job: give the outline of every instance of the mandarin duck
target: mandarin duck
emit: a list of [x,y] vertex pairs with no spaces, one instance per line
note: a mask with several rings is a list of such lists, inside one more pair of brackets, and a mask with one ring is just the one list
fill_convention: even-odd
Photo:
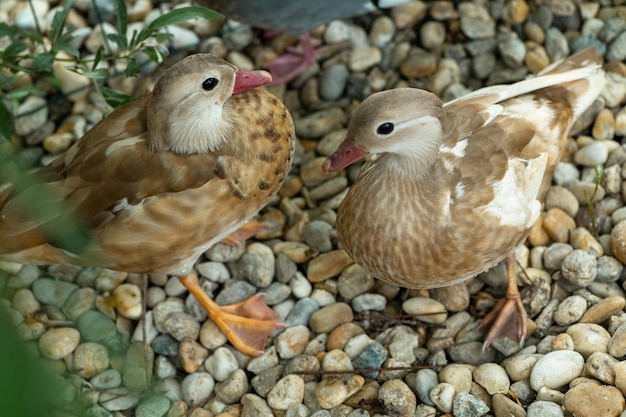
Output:
[[288,82],[296,77],[316,61],[316,52],[307,33],[312,29],[336,19],[353,17],[371,12],[380,7],[389,7],[397,3],[407,2],[403,0],[344,0],[340,1],[330,0],[305,0],[301,1],[279,0],[199,0],[204,5],[220,12],[230,19],[242,22],[254,27],[283,32],[300,38],[301,50],[289,49],[286,54],[268,62],[265,66],[273,75],[272,85],[281,84]]
[[344,142],[324,161],[323,169],[328,172],[340,170],[366,155],[371,154],[338,209],[336,224],[340,243],[350,256],[373,276],[397,285],[415,288],[431,288],[453,285],[471,278],[504,260],[508,277],[507,294],[484,319],[480,327],[487,332],[484,345],[485,349],[497,338],[507,336],[522,342],[527,334],[526,312],[521,302],[515,275],[515,248],[523,243],[541,212],[541,204],[573,123],[601,92],[605,83],[601,55],[591,46],[547,68],[537,76],[514,84],[486,87],[444,104],[430,92],[414,88],[400,88],[376,93],[364,100],[351,118]]
[[[292,162],[295,134],[291,116],[282,103],[270,93],[256,88],[270,81],[272,76],[265,71],[244,71],[210,54],[195,54],[187,57],[172,66],[158,79],[152,92],[112,112],[53,162],[36,173],[39,179],[24,186],[16,184],[0,193],[0,253],[3,259],[40,264],[63,263],[104,267],[121,271],[146,274],[163,273],[175,275],[196,298],[236,348],[247,354],[256,355],[263,351],[267,334],[282,325],[277,315],[264,302],[260,293],[238,304],[223,306],[216,305],[200,287],[193,269],[194,263],[207,249],[239,228],[269,202],[283,182]],[[81,251],[71,250],[58,243],[68,230],[58,230],[63,219],[71,216],[86,230],[88,239]],[[24,203],[26,194],[49,197],[62,205],[62,213],[33,217]],[[43,207],[53,201],[39,201]]]

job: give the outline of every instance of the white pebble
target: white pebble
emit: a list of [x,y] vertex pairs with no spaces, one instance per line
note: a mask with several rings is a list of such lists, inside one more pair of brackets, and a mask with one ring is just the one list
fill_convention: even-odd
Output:
[[487,390],[489,394],[493,395],[497,393],[505,394],[508,392],[510,385],[510,380],[504,368],[497,364],[493,363],[486,363],[479,366],[473,373],[474,380],[480,385]]
[[291,374],[284,377],[276,383],[276,384],[270,391],[267,396],[267,401],[270,407],[279,410],[287,410],[290,405],[303,403],[304,395],[304,380],[299,376]]
[[432,389],[430,393],[430,398],[433,403],[437,408],[443,412],[448,413],[452,412],[453,402],[455,391],[454,386],[446,383],[440,383]]
[[220,382],[225,380],[229,377],[231,373],[238,369],[238,365],[237,360],[233,352],[229,349],[225,347],[218,347],[212,355],[207,358],[204,365],[206,369],[213,377],[216,381]]
[[554,389],[561,387],[567,384],[582,373],[584,364],[584,358],[578,352],[563,350],[548,353],[537,361],[532,370],[530,376],[530,381],[532,388],[536,391],[543,387]]
[[215,382],[212,376],[206,372],[195,372],[197,373],[190,374],[184,378],[181,384],[181,393],[182,397],[187,404],[191,406],[198,404],[203,401],[207,400],[213,391],[215,386]]

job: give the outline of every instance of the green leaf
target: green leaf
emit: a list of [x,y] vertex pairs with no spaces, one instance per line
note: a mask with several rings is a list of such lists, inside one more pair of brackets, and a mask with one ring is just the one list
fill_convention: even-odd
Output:
[[104,68],[96,68],[95,70],[89,71],[82,72],[82,73],[85,77],[97,80],[103,80],[109,77],[110,73],[108,69]]
[[103,96],[108,104],[114,107],[118,107],[131,101],[135,98],[129,95],[124,94],[117,91],[104,86],[100,87]]
[[209,19],[218,19],[224,16],[212,10],[198,6],[189,6],[175,9],[158,17],[142,30],[139,33],[136,42],[139,44],[151,36],[159,29],[185,21],[198,18]]
[[5,98],[12,100],[18,100],[33,94],[36,95],[42,95],[42,93],[36,86],[32,85],[27,85],[14,90],[13,90],[6,94]]
[[63,9],[59,10],[54,14],[52,22],[50,27],[49,38],[53,44],[57,42],[61,35],[62,34],[65,22],[71,8],[73,0],[67,0],[64,5]]
[[163,52],[158,49],[154,47],[146,47],[141,49],[141,52],[145,53],[151,60],[157,63],[161,63],[163,60],[164,56]]
[[9,110],[7,109],[2,100],[0,100],[0,137],[6,140],[10,141],[13,134],[14,127],[12,118]]
[[24,42],[13,42],[5,48],[1,55],[4,61],[11,62],[22,52],[28,48]]
[[48,71],[51,69],[53,63],[55,58],[53,54],[49,52],[45,52],[37,55],[34,57],[32,65],[33,69],[39,72]]
[[128,79],[129,78],[136,76],[140,71],[140,69],[136,59],[134,58],[129,58],[127,67],[125,71],[125,75]]
[[0,26],[0,38],[4,37],[5,36],[11,36],[15,34],[16,32],[16,26],[12,25],[10,26],[7,24],[1,21]]
[[127,37],[126,39],[127,31],[127,24],[128,20],[127,11],[126,5],[124,0],[115,0],[115,8],[117,19],[117,28],[119,36],[118,46],[122,49],[127,49]]
[[69,43],[63,42],[59,42],[53,47],[53,51],[63,51],[76,58],[80,58],[80,53],[78,49],[74,46]]
[[172,38],[173,38],[173,34],[165,32],[159,32],[154,35],[154,39],[159,43],[163,43],[167,41]]

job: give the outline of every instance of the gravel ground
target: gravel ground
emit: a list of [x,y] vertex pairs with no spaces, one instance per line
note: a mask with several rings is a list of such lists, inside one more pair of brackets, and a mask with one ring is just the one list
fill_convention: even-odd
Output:
[[[465,1],[413,1],[352,19],[335,20],[310,32],[320,59],[290,84],[270,88],[292,111],[299,141],[294,166],[279,194],[259,216],[269,227],[240,248],[219,244],[207,251],[196,268],[217,303],[230,303],[264,290],[267,301],[289,326],[272,337],[263,355],[252,359],[234,350],[176,278],[158,274],[147,277],[93,268],[63,266],[37,267],[0,261],[0,284],[7,299],[3,302],[29,349],[53,370],[65,394],[57,400],[59,408],[80,400],[93,416],[259,416],[322,417],[382,415],[401,416],[625,416],[626,366],[626,322],[624,291],[626,252],[626,146],[626,4],[621,0],[580,1],[558,0]],[[545,212],[518,253],[520,289],[531,320],[528,340],[522,346],[502,339],[484,352],[477,324],[504,293],[507,278],[502,264],[461,285],[433,290],[407,290],[382,283],[364,272],[338,247],[334,223],[337,208],[360,166],[330,176],[322,174],[321,163],[342,140],[349,117],[360,101],[376,91],[403,86],[426,88],[448,101],[484,85],[519,81],[559,59],[592,44],[605,56],[608,87],[576,125],[545,201]],[[61,104],[42,108],[17,121],[16,137],[30,159],[48,163],[100,119],[107,108],[97,94],[74,94]],[[212,52],[245,69],[258,68],[298,40],[283,34],[269,39],[243,23],[198,22],[169,29],[175,34],[173,49]],[[70,17],[86,56],[103,44],[90,1],[76,1]],[[34,24],[28,3],[8,0],[0,4],[0,19],[27,27]],[[169,6],[136,0],[128,15],[139,28]],[[153,75],[135,79],[114,78],[108,85],[127,93],[139,93],[154,84]],[[63,89],[68,92],[86,83],[82,77],[63,72]],[[46,99],[33,96],[21,101],[20,112],[38,108]],[[33,0],[33,8],[45,22],[52,4]],[[104,2],[96,2],[106,20],[115,16]],[[598,164],[604,169],[596,191],[594,181]],[[595,229],[585,194],[592,195]],[[178,53],[165,61],[169,65],[183,55]]]

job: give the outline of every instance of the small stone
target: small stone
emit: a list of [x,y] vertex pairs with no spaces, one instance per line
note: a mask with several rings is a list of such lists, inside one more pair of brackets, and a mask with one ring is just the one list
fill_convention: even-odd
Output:
[[120,373],[115,369],[108,369],[101,372],[89,380],[90,384],[95,388],[102,391],[115,388],[120,386],[122,382],[122,378]]
[[624,107],[620,110],[619,110],[615,118],[615,133],[621,136],[626,136],[626,107]]
[[79,331],[73,328],[63,327],[51,328],[41,335],[38,344],[39,344],[39,348],[43,356],[49,359],[56,360],[65,358],[75,350],[79,344],[80,340],[80,335]]
[[562,409],[560,405],[553,402],[547,401],[536,401],[528,405],[527,412],[527,417],[563,417],[563,413]]
[[394,21],[396,28],[400,30],[411,27],[421,20],[427,14],[428,7],[424,1],[415,1],[401,4],[394,7],[391,12],[391,16]]
[[108,411],[121,411],[130,409],[136,406],[139,402],[138,397],[126,388],[121,387],[119,388],[115,388],[101,393],[98,400],[100,405]]
[[564,258],[563,263],[561,267],[561,271],[563,278],[575,285],[583,287],[587,286],[595,279],[596,273],[596,258],[583,250],[575,249]]
[[364,333],[363,328],[351,322],[347,322],[338,326],[333,330],[329,333],[326,345],[328,351],[336,349],[340,350],[344,349],[347,341],[355,337]]
[[[433,369],[421,369],[416,373],[414,385],[415,390],[418,397],[420,401],[428,405],[435,405],[431,399],[430,396],[431,391],[439,384],[438,374]],[[449,386],[454,390],[454,386],[450,384],[446,384]]]
[[343,121],[345,116],[343,110],[337,107],[332,107],[310,114],[303,118],[298,118],[294,119],[294,123],[297,135],[304,138],[319,138],[341,127]]
[[114,290],[110,300],[111,305],[115,307],[118,313],[127,318],[135,320],[139,319],[143,314],[142,291],[136,284],[125,283],[120,285]]
[[483,401],[474,395],[464,392],[456,394],[453,401],[453,415],[459,417],[479,417],[485,415],[489,410],[489,406]]
[[352,322],[353,318],[353,312],[349,305],[345,303],[338,302],[322,308],[312,314],[309,323],[311,330],[317,333],[328,333],[341,324],[345,323]]
[[386,308],[387,300],[383,295],[379,294],[365,293],[367,294],[362,294],[354,298],[351,303],[354,311],[358,313],[364,313],[370,311],[382,311]]
[[486,389],[489,394],[493,395],[497,393],[507,393],[509,389],[510,383],[507,373],[501,366],[493,363],[485,363],[476,368],[473,373],[474,380],[484,388]]
[[198,339],[202,345],[208,349],[215,349],[219,347],[224,345],[227,341],[226,337],[223,333],[212,320],[206,320],[201,326]]
[[352,259],[342,250],[336,250],[324,253],[311,260],[307,269],[307,276],[310,281],[314,283],[324,281],[324,280],[338,275],[347,267],[353,263]]
[[184,338],[180,343],[178,352],[181,364],[184,370],[189,373],[197,371],[209,355],[209,351],[204,347],[194,340],[189,338]]
[[626,355],[626,323],[621,323],[617,328],[610,340],[608,346],[608,353],[615,358],[620,358]]
[[598,164],[604,164],[608,158],[609,152],[608,147],[604,144],[600,142],[593,142],[588,145],[584,146],[577,151],[574,156],[574,160],[577,164],[585,166],[592,167]]
[[530,381],[532,388],[536,391],[543,387],[555,389],[559,388],[567,384],[577,377],[581,375],[584,365],[584,358],[577,352],[563,350],[548,353],[539,359],[535,364],[530,375]]
[[417,403],[415,395],[407,385],[402,381],[398,379],[394,379],[385,382],[380,388],[378,398],[382,406],[387,410],[393,410],[393,414],[399,417],[413,417],[415,413]]
[[453,345],[448,349],[448,353],[452,361],[459,363],[465,363],[477,366],[484,363],[492,362],[495,356],[495,350],[491,349],[483,350],[483,346],[482,342],[474,341]]
[[163,416],[166,414],[170,407],[171,402],[166,396],[162,395],[157,395],[148,398],[139,403],[135,411],[135,417],[144,417]]
[[125,386],[134,391],[142,390],[149,384],[152,376],[154,359],[154,352],[150,346],[140,342],[133,342],[128,348],[126,352],[122,377]]
[[614,385],[615,381],[615,366],[619,361],[606,353],[596,352],[589,356],[585,363],[585,374],[598,380],[605,384]]
[[402,309],[408,314],[414,315],[418,316],[419,320],[429,323],[438,324],[444,322],[447,317],[447,312],[444,305],[437,301],[426,297],[413,297],[403,302]]
[[281,359],[292,359],[304,352],[305,347],[306,348],[310,338],[310,331],[306,326],[300,325],[299,326],[289,327],[279,335],[276,337],[275,342],[276,349],[278,354]]
[[463,3],[458,5],[458,9],[460,16],[461,29],[466,36],[471,39],[481,39],[490,38],[495,35],[495,23],[489,14],[486,8],[481,5],[472,3]]
[[453,406],[453,401],[455,394],[454,388],[452,385],[445,383],[438,383],[430,392],[430,400],[441,412],[448,413],[452,412]]
[[500,416],[513,417],[526,417],[526,413],[524,409],[517,403],[510,399],[506,396],[502,394],[495,394],[492,399],[492,408],[495,416],[500,417]]
[[285,410],[292,404],[301,404],[304,398],[304,382],[300,376],[294,375],[287,375],[278,381],[274,388],[267,394],[267,401],[269,406],[274,409],[281,410]]
[[395,30],[394,21],[390,17],[382,16],[375,19],[371,27],[369,37],[372,44],[379,48],[381,48],[388,44],[392,40]]
[[570,254],[574,250],[572,246],[568,244],[562,243],[554,243],[547,248],[543,253],[543,263],[545,267],[549,270],[560,270],[564,260],[566,256]]
[[215,388],[216,400],[225,404],[235,404],[240,401],[241,397],[249,390],[249,385],[248,378],[244,370],[240,369],[237,369],[231,373],[227,379],[217,384]]
[[626,264],[626,221],[621,221],[617,224],[616,224],[611,232],[611,239],[610,237],[611,249],[614,256],[618,259],[624,264]]
[[597,140],[612,140],[615,134],[615,119],[612,112],[607,108],[600,111],[596,117],[593,127],[592,132],[592,136]]
[[518,354],[509,358],[507,358],[503,364],[507,373],[512,381],[516,381],[529,380],[531,372],[536,363],[543,355],[527,353],[529,354]]
[[48,116],[48,107],[46,102],[43,98],[35,96],[30,96],[25,99],[23,103],[18,106],[17,114],[27,114],[27,115],[17,118],[14,125],[15,133],[21,136],[26,136],[42,126],[46,123]]
[[605,322],[611,316],[618,313],[624,309],[626,302],[622,296],[612,296],[602,300],[595,305],[588,309],[578,322],[583,323],[591,323],[600,324]]
[[621,277],[623,270],[623,264],[616,259],[611,256],[602,256],[597,259],[597,272],[595,282],[602,283],[609,283],[616,282]]
[[472,372],[469,367],[462,365],[453,364],[445,366],[440,372],[439,377],[440,381],[454,386],[456,393],[467,393],[470,391],[472,383]]
[[241,417],[274,417],[272,410],[264,399],[256,395],[252,394],[246,394],[241,398],[242,410]]
[[575,351],[580,353],[586,358],[594,352],[607,352],[609,342],[611,337],[607,330],[597,324],[587,323],[577,323],[570,326],[565,333],[569,334],[574,342]]
[[582,417],[599,415],[616,417],[620,415],[624,409],[625,405],[625,399],[621,392],[616,388],[612,386],[603,386],[592,383],[582,383],[568,390],[564,395],[562,405],[566,415],[573,415]]
[[437,68],[437,59],[435,55],[429,52],[416,49],[411,49],[411,50],[405,60],[401,63],[400,68],[401,74],[408,78],[420,78],[433,74]]
[[576,295],[572,295],[562,301],[553,316],[555,322],[561,326],[567,326],[579,321],[579,320],[587,310],[587,302],[583,297]]
[[230,349],[224,347],[220,347],[209,357],[205,360],[205,367],[206,369],[216,381],[221,382],[226,380],[238,367],[237,359]]
[[571,218],[575,217],[579,209],[579,203],[575,196],[566,188],[561,186],[555,185],[557,186],[551,186],[548,190],[545,197],[545,208],[548,209],[555,207],[560,209],[567,213]]
[[324,41],[329,44],[337,43],[350,40],[350,30],[349,25],[345,22],[341,20],[333,20],[328,24],[326,29],[324,33]]
[[[365,369],[380,368],[385,360],[387,359],[388,352],[379,342],[373,342],[368,345],[366,349],[361,352],[353,361],[353,365],[354,369]],[[369,377],[376,377],[378,372],[370,372],[370,373],[363,375]]]
[[188,314],[183,312],[174,312],[168,316],[164,323],[164,330],[168,333],[172,335],[175,339],[180,341],[187,338],[194,340],[198,338],[200,329],[200,325],[197,320]]
[[556,242],[564,243],[568,241],[570,232],[576,228],[576,225],[574,219],[561,209],[557,208],[552,208],[547,211],[543,220],[543,226],[550,237],[552,239]]
[[508,35],[498,42],[498,49],[503,62],[508,66],[512,68],[517,68],[521,66],[526,55],[526,48],[524,44],[517,35]]
[[426,49],[433,50],[439,47],[444,43],[446,34],[446,29],[444,25],[440,22],[436,21],[428,21],[421,26],[420,31],[420,41]]
[[107,369],[109,365],[109,355],[106,347],[100,344],[91,342],[87,342],[79,345],[75,350],[73,356],[73,366],[77,374],[78,375],[83,378],[91,378]]
[[345,89],[349,74],[349,70],[345,65],[339,64],[335,64],[325,69],[322,73],[319,86],[319,95],[325,100],[331,101],[338,100],[342,95]]
[[188,375],[182,380],[181,387],[181,393],[185,402],[190,406],[193,406],[201,403],[207,400],[214,390],[215,382],[209,373],[203,372],[197,372]]
[[32,291],[36,299],[43,304],[49,304],[58,307],[62,307],[73,292],[79,288],[76,284],[45,278],[39,278],[33,284]]

